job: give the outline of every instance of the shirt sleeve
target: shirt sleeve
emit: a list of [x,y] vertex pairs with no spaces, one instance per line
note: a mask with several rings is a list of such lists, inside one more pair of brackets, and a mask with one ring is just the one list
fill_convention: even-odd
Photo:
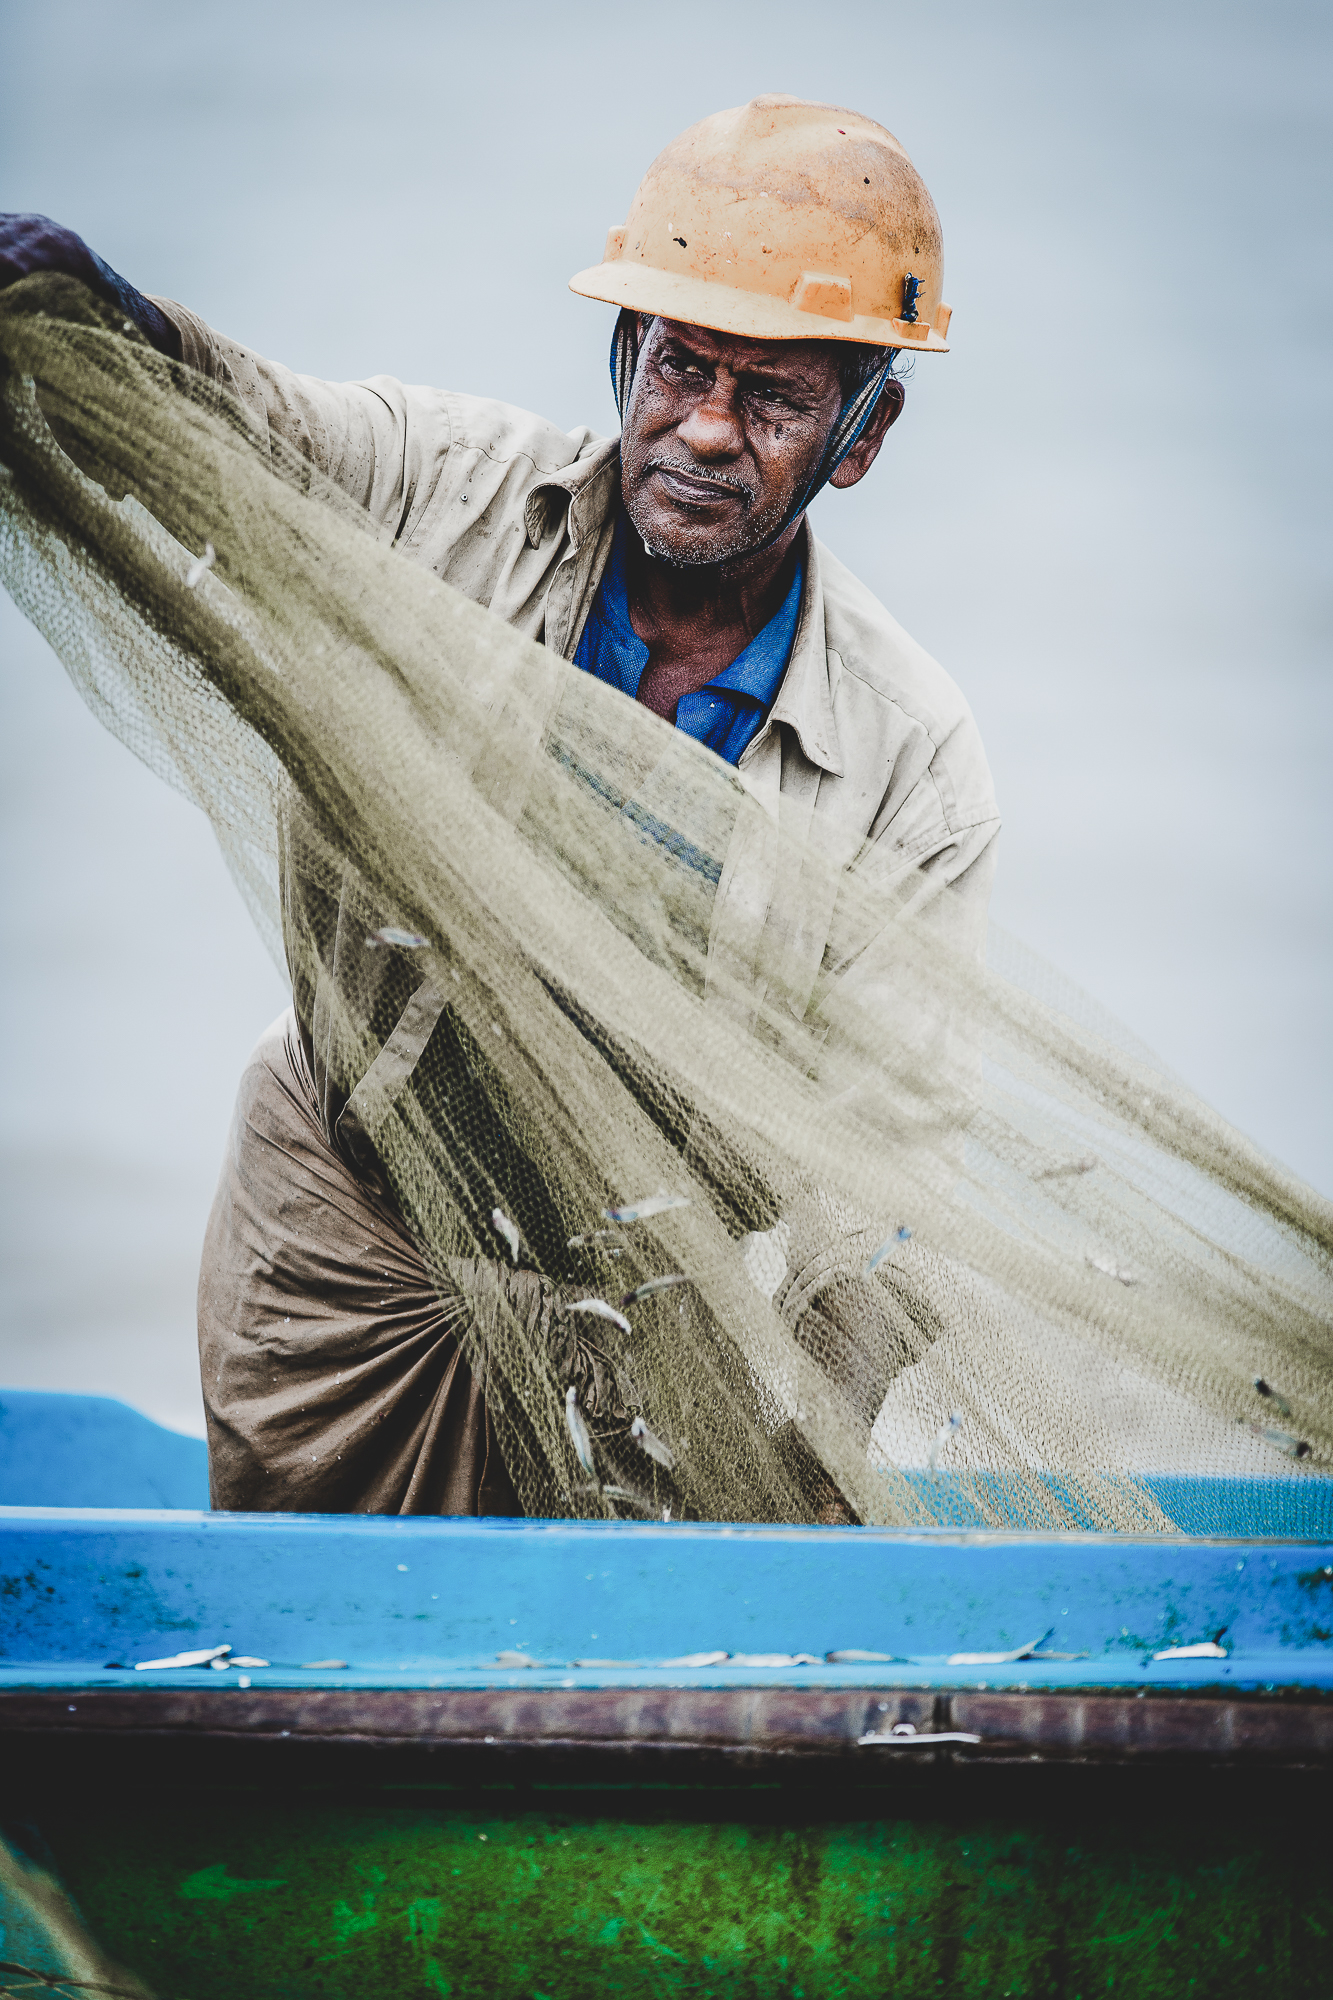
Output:
[[334,383],[295,372],[214,331],[193,312],[171,300],[156,298],[153,302],[179,330],[184,364],[230,392],[272,452],[278,444],[288,447],[365,509],[384,533],[396,537],[410,509],[419,471],[439,467],[451,443],[447,398],[436,392],[407,389],[391,377],[376,377],[364,382]]
[[984,956],[989,901],[994,878],[1000,820],[978,731],[969,714],[941,744],[903,758],[907,771],[893,771],[885,797],[851,870],[853,892],[839,902],[825,956],[825,972],[849,976],[878,940],[905,917],[923,917],[948,936],[954,948],[979,959]]

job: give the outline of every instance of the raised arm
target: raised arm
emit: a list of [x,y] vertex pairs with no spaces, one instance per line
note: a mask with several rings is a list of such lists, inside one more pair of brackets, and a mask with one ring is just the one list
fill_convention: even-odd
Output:
[[76,233],[39,214],[0,213],[0,289],[37,272],[55,272],[79,279],[117,307],[159,351],[175,359],[181,359],[181,338],[178,329],[161,309],[103,261]]
[[220,384],[235,397],[260,435],[285,443],[352,497],[390,534],[398,532],[414,468],[435,466],[448,448],[451,435],[442,397],[432,391],[410,391],[388,377],[365,383],[331,383],[294,372],[215,332],[196,314],[170,300],[147,297],[112,270],[77,234],[37,214],[0,214],[0,288],[40,271],[58,272],[79,279],[115,305],[163,353]]

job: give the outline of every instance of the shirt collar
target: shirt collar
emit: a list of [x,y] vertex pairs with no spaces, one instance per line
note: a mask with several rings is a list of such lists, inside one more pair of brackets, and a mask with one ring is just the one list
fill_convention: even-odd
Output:
[[534,549],[557,528],[561,514],[568,508],[571,543],[579,545],[594,513],[599,519],[618,502],[620,438],[600,440],[570,465],[540,477],[529,490],[524,500],[524,525],[529,543]]
[[766,721],[741,758],[742,771],[776,724],[784,724],[792,729],[807,760],[835,777],[845,775],[830,685],[819,547],[807,521],[805,528],[804,577],[800,609],[787,668]]
[[799,565],[784,601],[775,615],[755,636],[734,662],[707,685],[744,694],[767,710],[776,698],[792,653],[804,586],[803,565]]
[[[766,721],[740,759],[743,768],[777,722],[791,727],[807,760],[831,775],[843,776],[844,770],[829,681],[822,584],[817,543],[807,519],[804,529],[803,587],[795,637],[786,669]],[[619,508],[619,467],[620,437],[599,441],[571,465],[542,477],[526,494],[523,522],[533,548],[555,529],[561,511],[568,506],[571,542],[577,547],[591,525],[602,523],[612,507]],[[614,560],[608,538],[608,560]]]
[[609,560],[601,582],[603,613],[616,628],[618,635],[643,645],[634,632],[628,610],[626,567],[628,536],[628,520],[622,508],[616,521]]

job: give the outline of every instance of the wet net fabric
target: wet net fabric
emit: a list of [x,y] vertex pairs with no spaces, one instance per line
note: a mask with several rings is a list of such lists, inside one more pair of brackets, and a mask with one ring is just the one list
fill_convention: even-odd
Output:
[[[417,1246],[484,1397],[519,1504],[531,1516],[986,1523],[1164,1532],[1163,1475],[1308,1480],[1333,1466],[1333,1213],[1327,1203],[1247,1142],[1017,947],[998,940],[987,967],[952,945],[945,906],[904,889],[894,905],[789,836],[710,753],[386,549],[351,503],[266,439],[214,387],[153,352],[69,280],[29,280],[0,297],[0,575],[108,728],[205,810],[316,1052],[339,1150]],[[827,917],[830,942],[813,993],[794,969],[802,909]],[[786,896],[729,895],[741,874]]]

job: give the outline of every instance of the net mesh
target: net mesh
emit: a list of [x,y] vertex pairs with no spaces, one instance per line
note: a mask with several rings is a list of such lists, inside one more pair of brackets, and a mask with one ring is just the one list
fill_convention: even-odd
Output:
[[[1147,1531],[1171,1528],[1152,1481],[1183,1472],[1306,1479],[1333,1460],[1333,1212],[1013,944],[998,939],[982,967],[907,885],[894,903],[793,838],[712,754],[381,545],[356,506],[275,440],[260,441],[220,389],[152,351],[71,280],[41,278],[0,296],[0,575],[108,728],[209,814],[234,877],[349,1107],[358,1155],[405,1222],[443,1296],[466,1302],[460,1324],[522,1506],[529,1515],[997,1523]],[[793,968],[789,924],[735,920],[724,887],[739,869],[799,886],[802,905],[832,912],[831,943],[813,996]],[[385,1068],[384,1054],[417,1020],[414,1060]]]

